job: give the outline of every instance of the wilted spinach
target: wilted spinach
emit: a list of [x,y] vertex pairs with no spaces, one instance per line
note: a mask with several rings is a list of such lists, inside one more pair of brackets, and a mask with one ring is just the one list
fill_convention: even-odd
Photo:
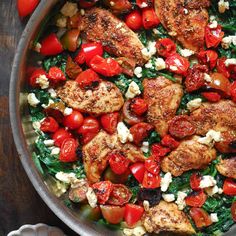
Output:
[[66,69],[67,57],[69,56],[65,53],[61,53],[63,54],[60,54],[56,56],[52,57],[48,57],[43,60],[43,68],[48,72],[50,68],[55,66],[59,67],[65,74]]

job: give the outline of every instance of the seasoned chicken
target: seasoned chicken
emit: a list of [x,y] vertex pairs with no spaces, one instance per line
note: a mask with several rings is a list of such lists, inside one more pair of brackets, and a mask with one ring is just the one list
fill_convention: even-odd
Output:
[[145,212],[142,218],[142,222],[147,231],[147,232],[151,233],[153,232],[158,234],[159,232],[164,231],[178,233],[181,235],[190,235],[195,233],[195,231],[192,226],[188,218],[183,211],[180,211],[175,203],[168,203],[164,201],[160,201],[160,203],[154,207],[150,208],[149,210]]
[[124,22],[119,19],[107,10],[99,8],[91,8],[85,12],[85,14],[81,21],[79,27],[82,33],[82,37],[87,41],[97,41],[101,42],[108,52],[118,57],[125,57],[130,59],[134,59],[138,65],[142,65],[147,61],[143,57],[141,51],[144,47],[136,34],[132,30],[128,28]]
[[181,99],[183,95],[183,90],[181,84],[174,83],[164,77],[161,76],[155,79],[144,79],[143,83],[144,91],[144,99],[148,105],[147,119],[149,123],[154,125],[157,132],[163,137],[168,131],[168,123],[175,115],[178,107],[179,107]]
[[171,172],[171,174],[175,176],[179,176],[185,172],[189,170],[196,169],[201,169],[207,166],[210,162],[216,158],[216,151],[215,149],[200,143],[198,141],[199,136],[194,136],[190,138],[190,139],[182,141],[179,146],[166,157],[162,160],[161,167],[164,172]]
[[219,164],[216,165],[216,167],[220,174],[221,174],[227,177],[236,179],[236,157],[232,157],[228,159],[221,159]]
[[203,48],[204,44],[205,27],[206,27],[209,17],[206,9],[210,4],[210,0],[175,0],[155,0],[155,9],[158,16],[162,24],[168,31],[170,35],[176,37],[176,39],[182,43],[183,47],[190,49],[194,51],[199,51],[200,48]]
[[124,101],[123,97],[119,89],[112,83],[108,81],[103,81],[99,83],[98,87],[92,90],[87,90],[81,89],[76,81],[67,81],[64,86],[57,89],[57,94],[62,100],[64,102],[69,106],[82,112],[88,113],[96,115],[100,115],[104,113],[114,112],[115,111],[119,111],[123,105]]

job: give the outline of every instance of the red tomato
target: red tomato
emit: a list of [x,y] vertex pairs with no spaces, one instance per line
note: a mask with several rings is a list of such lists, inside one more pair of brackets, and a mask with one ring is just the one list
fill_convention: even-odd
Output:
[[235,200],[232,204],[231,208],[231,212],[233,220],[236,222],[236,202]]
[[153,126],[147,123],[142,122],[137,124],[136,124],[131,127],[130,130],[131,135],[132,133],[133,138],[133,142],[137,145],[141,143],[147,136],[148,138],[149,133],[155,128]]
[[59,68],[55,66],[53,68],[52,66],[49,70],[48,74],[49,80],[55,83],[56,83],[60,81],[65,81],[66,79],[65,75],[60,68]]
[[160,56],[167,57],[171,56],[171,55],[176,53],[176,46],[175,44],[171,39],[167,38],[161,38],[163,39],[159,39],[156,43],[156,46],[157,52]]
[[76,63],[73,60],[70,56],[68,56],[66,64],[66,71],[65,71],[67,75],[70,79],[75,80],[80,73],[82,72],[82,68]]
[[73,137],[72,136],[72,134],[63,128],[59,128],[53,135],[52,138],[54,141],[54,145],[58,147],[61,147],[62,144],[65,139]]
[[209,101],[212,102],[216,102],[220,101],[221,97],[217,92],[202,92],[201,95]]
[[38,69],[35,69],[29,78],[29,82],[30,86],[34,88],[39,87],[39,85],[36,80],[38,80],[36,79],[42,75],[46,75],[44,76],[48,77],[47,73],[42,69],[40,68],[36,68]]
[[167,58],[165,62],[167,67],[170,71],[175,73],[177,74],[186,75],[187,72],[190,65],[189,61],[185,58],[176,53],[168,57]]
[[162,157],[164,156],[171,151],[171,149],[166,147],[164,147],[159,144],[153,144],[152,147],[152,154],[158,156],[158,157]]
[[160,21],[157,16],[155,12],[154,8],[144,8],[142,11],[142,17],[143,25],[145,29],[149,29],[154,27],[158,25],[160,22]]
[[77,156],[76,151],[78,147],[78,141],[72,138],[66,138],[62,143],[59,156],[59,160],[62,162],[72,162],[77,161]]
[[112,171],[110,167],[107,167],[105,171],[103,176],[104,178],[104,180],[108,180],[112,182],[113,183],[119,184],[124,183],[126,183],[130,174],[131,174],[129,168],[124,174],[120,175],[116,174]]
[[69,115],[64,117],[64,121],[63,123],[65,127],[67,127],[72,130],[77,129],[82,125],[84,120],[83,116],[79,111],[73,110],[73,112]]
[[130,1],[128,0],[103,0],[103,3],[112,10],[113,13],[119,15],[119,14],[123,14],[127,12],[132,9],[132,5]]
[[98,2],[100,0],[81,0],[79,1],[78,2],[79,6],[82,8],[89,8],[95,5],[97,1]]
[[201,190],[200,191],[192,193],[191,195],[186,197],[185,199],[185,203],[189,206],[196,207],[202,207],[205,202],[207,198],[207,195],[203,192],[205,191]]
[[88,69],[84,71],[77,76],[76,81],[79,84],[80,88],[85,89],[90,89],[98,86],[101,81],[100,77],[98,76],[96,72],[95,73],[92,69]]
[[216,52],[212,50],[203,50],[198,53],[198,59],[201,64],[204,64],[209,65],[210,69],[213,69],[216,65],[216,61],[217,63],[218,56],[217,52]]
[[206,227],[212,224],[212,222],[207,212],[204,210],[200,208],[197,208],[193,207],[192,209],[191,207],[189,214],[190,212],[190,215],[193,219],[195,224],[197,227],[198,228]]
[[190,117],[189,117],[186,115],[178,115],[180,116],[175,116],[171,121],[169,125],[169,132],[173,137],[181,139],[192,135],[196,132],[196,128],[194,126],[191,122]]
[[98,182],[92,185],[92,187],[97,197],[99,203],[101,204],[105,204],[109,198],[111,193],[113,189],[113,184],[109,181],[101,181],[99,182]]
[[213,28],[213,29],[209,27],[210,25],[209,23],[206,27],[205,32],[205,39],[207,48],[213,47],[215,48],[219,45],[222,40],[224,36],[224,32],[222,32],[222,27],[218,24],[216,28]]
[[225,62],[227,58],[223,57],[221,59],[220,57],[217,61],[217,72],[221,73],[227,78],[231,77],[230,76],[230,73],[228,69],[225,64]]
[[133,204],[126,204],[125,209],[124,219],[128,226],[132,226],[138,222],[141,218],[144,212],[144,208],[141,206],[140,206]]
[[64,49],[68,50],[72,52],[75,52],[77,49],[79,45],[79,40],[80,30],[76,29],[73,29],[69,30],[62,36],[61,41],[62,44]]
[[56,120],[52,117],[46,117],[41,124],[40,129],[41,131],[46,132],[54,133],[55,132],[58,130],[59,126]]
[[125,212],[125,207],[115,206],[106,205],[102,205],[100,206],[102,214],[105,220],[111,224],[117,224],[121,222],[123,220]]
[[120,153],[118,152],[113,152],[115,153],[111,153],[107,156],[109,156],[109,163],[111,168],[113,172],[120,175],[126,172],[128,168],[130,161],[124,156]]
[[190,178],[190,185],[193,190],[197,191],[201,189],[200,186],[201,179],[201,175],[198,173],[193,173]]
[[60,42],[57,37],[55,33],[51,33],[51,34],[47,36],[47,37],[42,40],[41,44],[40,53],[45,56],[49,56],[56,55],[62,52],[63,50],[62,44]]
[[142,186],[145,188],[156,188],[160,187],[161,178],[160,175],[155,175],[147,171],[145,171],[144,176],[142,183]]
[[141,8],[152,7],[153,5],[153,0],[136,0],[136,3],[139,8]]
[[133,30],[138,30],[142,28],[142,17],[140,12],[141,11],[135,10],[133,11],[126,16],[125,22],[128,27]]
[[223,190],[224,194],[232,196],[236,196],[236,183],[233,179],[227,178],[224,182],[223,186]]
[[17,0],[17,6],[18,12],[20,17],[25,17],[32,13],[35,9],[37,6],[39,2],[39,0]]
[[111,134],[115,133],[118,121],[119,115],[119,113],[117,112],[112,112],[114,113],[109,113],[101,116],[101,122],[103,129],[109,133],[110,134]]
[[128,203],[132,196],[132,194],[131,192],[125,185],[121,184],[113,184],[113,189],[110,196],[109,200],[107,202],[108,204],[121,206],[127,203]]
[[174,149],[175,149],[179,146],[179,142],[174,139],[174,138],[169,135],[165,135],[162,139],[161,141],[161,145],[166,146],[164,147],[168,147],[173,150]]
[[101,43],[97,42],[93,42],[91,43],[86,43],[82,44],[80,52],[78,54],[75,59],[75,62],[79,63],[77,64],[82,64],[86,62],[87,65],[89,65],[89,63],[93,57],[97,55],[102,56],[103,54],[103,47]]
[[131,172],[138,181],[140,183],[142,183],[144,175],[145,169],[145,167],[143,163],[138,163],[138,162],[133,164],[129,167]]
[[160,172],[160,158],[159,158],[155,156],[153,156],[149,157],[149,158],[145,160],[145,167],[147,171],[154,175],[158,175]]
[[148,108],[148,106],[144,99],[139,98],[135,98],[131,100],[130,108],[132,112],[133,112],[137,115],[140,116],[147,112]]
[[102,58],[101,56],[97,55],[96,56],[91,59],[93,60],[90,60],[90,65],[93,70],[98,73],[104,76],[111,77],[117,75],[119,75],[122,71],[122,69],[117,61],[111,58]]
[[231,84],[230,88],[230,92],[231,98],[235,103],[236,101],[236,81],[235,81]]

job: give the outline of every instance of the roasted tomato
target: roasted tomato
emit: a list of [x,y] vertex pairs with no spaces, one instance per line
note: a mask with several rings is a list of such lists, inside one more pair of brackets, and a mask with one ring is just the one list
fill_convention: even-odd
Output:
[[204,210],[200,208],[197,208],[193,207],[192,209],[191,207],[189,214],[190,212],[190,215],[193,219],[195,224],[197,227],[198,228],[206,227],[212,224],[212,222],[207,212]]
[[139,8],[153,7],[153,0],[136,0],[136,3]]
[[144,99],[139,98],[135,98],[131,100],[130,108],[133,113],[139,116],[140,116],[147,112],[148,108],[148,106]]
[[231,212],[233,220],[236,222],[236,202],[235,200],[232,204],[231,208]]
[[104,4],[108,7],[114,12],[112,13],[118,14],[122,14],[128,12],[130,9],[131,11],[132,5],[129,0],[103,0]]
[[106,205],[102,205],[100,206],[102,214],[105,220],[111,224],[117,224],[121,222],[123,220],[125,212],[125,207],[115,206]]
[[109,181],[101,181],[99,182],[98,182],[92,185],[92,187],[97,197],[99,203],[101,204],[105,204],[109,198],[111,193],[113,189],[113,184]]
[[64,49],[68,50],[72,52],[75,52],[77,49],[79,45],[79,39],[80,31],[77,29],[73,29],[69,30],[62,36],[61,41],[62,44]]
[[198,53],[198,61],[202,64],[209,65],[210,69],[213,69],[216,65],[218,57],[218,56],[217,52],[216,52],[212,50],[203,50]]
[[216,102],[220,101],[221,97],[217,92],[202,92],[201,95],[209,101],[212,102]]
[[61,81],[65,81],[66,79],[65,75],[62,70],[58,67],[54,66],[55,67],[51,67],[49,70],[48,75],[49,80],[53,83],[57,83]]
[[129,167],[130,162],[125,156],[118,152],[113,152],[109,154],[108,153],[109,159],[109,163],[111,168],[113,172],[120,175],[124,173],[128,170],[128,165]]
[[175,44],[171,39],[167,38],[161,38],[163,39],[159,39],[156,43],[156,47],[158,55],[162,56],[167,58],[167,57],[171,56],[171,55],[176,53],[176,46]]
[[59,156],[59,160],[62,162],[72,162],[77,161],[78,158],[77,157],[76,151],[78,147],[78,141],[72,138],[66,138],[62,143]]
[[101,122],[103,129],[109,133],[110,134],[111,134],[115,133],[117,126],[118,122],[119,114],[118,112],[112,112],[114,113],[109,113],[101,116]]
[[142,183],[144,175],[145,170],[145,166],[144,163],[138,163],[138,162],[133,164],[129,167],[131,172],[138,181],[140,183]]
[[153,144],[151,150],[152,150],[152,154],[158,157],[162,157],[164,156],[171,151],[171,149],[167,147],[164,147],[159,144]]
[[74,79],[73,80],[77,78],[77,77],[82,71],[81,67],[76,63],[73,60],[69,55],[67,60],[66,67],[66,73],[70,79]]
[[154,8],[146,8],[142,9],[142,17],[143,25],[145,29],[149,29],[154,27],[158,25],[160,22],[160,21],[155,12]]
[[39,76],[44,76],[48,77],[47,73],[42,69],[40,68],[38,68],[34,70],[29,78],[29,82],[30,86],[34,88],[39,87],[39,84],[37,82],[37,78],[41,77]]
[[73,137],[72,136],[72,134],[70,132],[63,128],[59,128],[53,135],[52,138],[54,141],[54,145],[58,147],[61,147],[62,144],[65,139]]
[[63,122],[65,127],[67,127],[72,130],[78,129],[82,124],[83,124],[84,120],[83,116],[79,111],[73,110],[71,114],[64,117],[64,122]]
[[207,195],[203,192],[205,191],[201,190],[197,192],[194,192],[190,195],[185,198],[185,201],[188,206],[197,207],[202,207],[205,202],[207,198]]
[[59,126],[56,120],[52,117],[46,117],[41,124],[40,129],[41,131],[46,132],[53,133],[57,131],[59,127]]
[[158,175],[160,172],[160,158],[154,155],[145,160],[145,166],[146,170],[154,175]]
[[39,0],[17,0],[17,6],[18,12],[20,17],[25,17],[29,15],[34,11],[37,6],[39,2]]
[[205,39],[207,48],[213,47],[215,48],[219,45],[222,40],[224,36],[224,31],[223,33],[222,28],[218,23],[217,27],[213,28],[212,29],[211,24],[209,24],[206,26],[205,33]]
[[193,173],[190,178],[190,185],[193,190],[198,191],[201,189],[200,186],[201,179],[202,179],[200,174],[198,173]]
[[225,64],[225,62],[227,58],[223,57],[221,59],[220,57],[217,61],[217,64],[216,69],[217,67],[217,72],[221,73],[227,78],[231,77],[230,76],[230,73],[228,69]]
[[131,29],[134,30],[138,30],[142,28],[142,17],[140,11],[136,10],[133,11],[126,16],[125,21],[126,25]]
[[129,169],[124,173],[120,175],[116,174],[112,171],[110,167],[109,167],[105,170],[104,175],[104,180],[108,180],[112,182],[112,183],[116,183],[118,184],[122,183],[126,183],[128,179],[129,174],[130,176],[130,171]]
[[236,196],[236,182],[232,179],[227,178],[224,182],[223,186],[223,190],[224,194],[232,196]]
[[125,212],[124,219],[128,226],[132,226],[136,224],[141,218],[144,212],[144,208],[140,206],[133,204],[126,204],[125,208]]
[[236,81],[234,81],[230,86],[230,92],[231,98],[235,103],[236,101]]
[[83,218],[88,219],[93,221],[97,221],[102,218],[100,207],[98,206],[94,208],[92,208],[89,204],[85,204],[80,207],[80,216]]
[[155,175],[149,172],[150,171],[145,171],[142,183],[142,186],[145,188],[156,188],[160,187],[161,178],[160,175]]
[[165,135],[162,139],[161,141],[161,145],[162,145],[171,149],[171,150],[175,149],[179,146],[179,142],[174,139],[174,138],[169,135]]
[[77,12],[76,14],[71,17],[70,16],[67,20],[67,25],[68,29],[78,29],[78,25],[80,24],[80,21],[82,17],[80,12]]
[[90,8],[96,4],[96,2],[100,1],[98,0],[79,0],[78,3],[81,8]]

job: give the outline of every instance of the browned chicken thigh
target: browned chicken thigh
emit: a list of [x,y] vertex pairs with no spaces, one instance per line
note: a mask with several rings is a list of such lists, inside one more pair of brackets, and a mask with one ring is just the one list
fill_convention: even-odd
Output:
[[219,164],[216,165],[216,167],[220,174],[221,174],[227,177],[236,179],[236,157],[232,157],[228,159],[221,159],[219,163]]

